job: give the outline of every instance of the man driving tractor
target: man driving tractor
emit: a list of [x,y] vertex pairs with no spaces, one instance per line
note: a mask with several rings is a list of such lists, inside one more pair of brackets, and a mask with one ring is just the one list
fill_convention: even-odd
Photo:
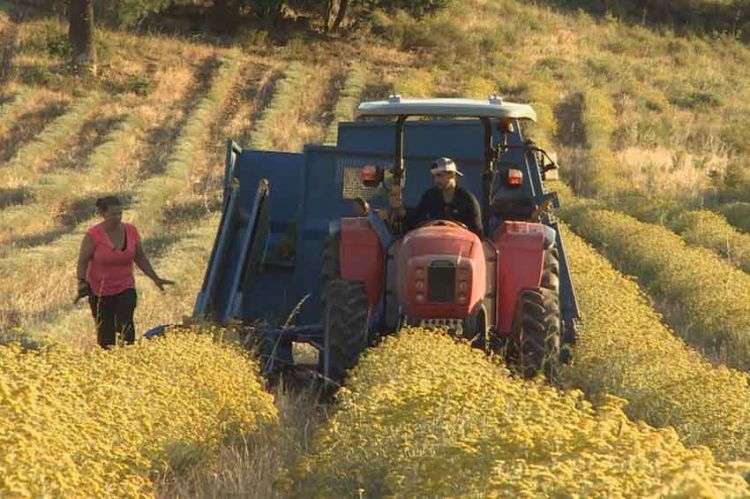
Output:
[[415,209],[408,212],[404,206],[399,188],[394,189],[391,193],[390,201],[395,213],[396,217],[403,220],[406,230],[410,230],[422,223],[429,220],[450,220],[462,223],[481,238],[483,234],[483,226],[479,202],[474,195],[467,190],[457,185],[457,177],[463,175],[457,168],[455,163],[451,158],[441,157],[432,162],[431,172],[435,186],[425,191]]

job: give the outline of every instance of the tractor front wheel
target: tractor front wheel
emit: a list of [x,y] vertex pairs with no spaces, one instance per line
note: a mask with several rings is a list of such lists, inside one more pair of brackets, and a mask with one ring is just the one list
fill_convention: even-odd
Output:
[[559,361],[560,351],[560,318],[559,295],[550,289],[540,288],[523,290],[519,295],[514,316],[511,355],[513,361],[521,375],[525,378],[531,378],[542,372],[550,380],[554,380]]
[[368,346],[369,305],[364,283],[357,281],[335,279],[327,282],[324,301],[324,329],[323,375],[337,383],[342,383],[348,370],[356,364],[360,355]]

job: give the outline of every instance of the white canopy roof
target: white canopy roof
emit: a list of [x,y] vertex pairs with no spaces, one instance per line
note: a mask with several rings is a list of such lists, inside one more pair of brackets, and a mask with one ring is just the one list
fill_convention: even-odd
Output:
[[355,118],[370,116],[398,116],[402,115],[421,116],[435,116],[476,117],[526,119],[536,121],[537,117],[535,112],[530,105],[507,102],[493,96],[486,100],[482,100],[458,98],[410,99],[402,99],[397,95],[391,97],[386,101],[372,101],[360,103],[355,112]]

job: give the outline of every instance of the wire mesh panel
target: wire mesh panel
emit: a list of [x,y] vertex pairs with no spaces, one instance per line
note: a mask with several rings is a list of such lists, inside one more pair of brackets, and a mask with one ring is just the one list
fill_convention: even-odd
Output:
[[370,200],[377,194],[377,188],[364,186],[361,179],[361,171],[366,166],[379,166],[382,168],[387,168],[391,165],[385,164],[378,164],[371,159],[361,158],[342,158],[337,161],[336,178],[336,184],[342,187],[342,198],[350,200],[360,197],[366,200]]

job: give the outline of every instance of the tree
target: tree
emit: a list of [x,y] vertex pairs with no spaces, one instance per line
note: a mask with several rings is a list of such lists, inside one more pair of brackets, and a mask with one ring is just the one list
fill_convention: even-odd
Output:
[[332,31],[336,31],[340,26],[346,16],[347,9],[349,4],[349,0],[339,0],[339,5],[336,17],[331,28]]
[[73,58],[72,62],[74,67],[85,68],[95,73],[97,61],[95,44],[94,43],[94,0],[71,0],[70,6],[69,29],[69,40],[73,50]]
[[[327,0],[325,12],[323,16],[324,24],[324,28],[326,32],[337,30],[345,19],[350,0]],[[336,4],[338,4],[338,8],[332,24],[331,21]]]

